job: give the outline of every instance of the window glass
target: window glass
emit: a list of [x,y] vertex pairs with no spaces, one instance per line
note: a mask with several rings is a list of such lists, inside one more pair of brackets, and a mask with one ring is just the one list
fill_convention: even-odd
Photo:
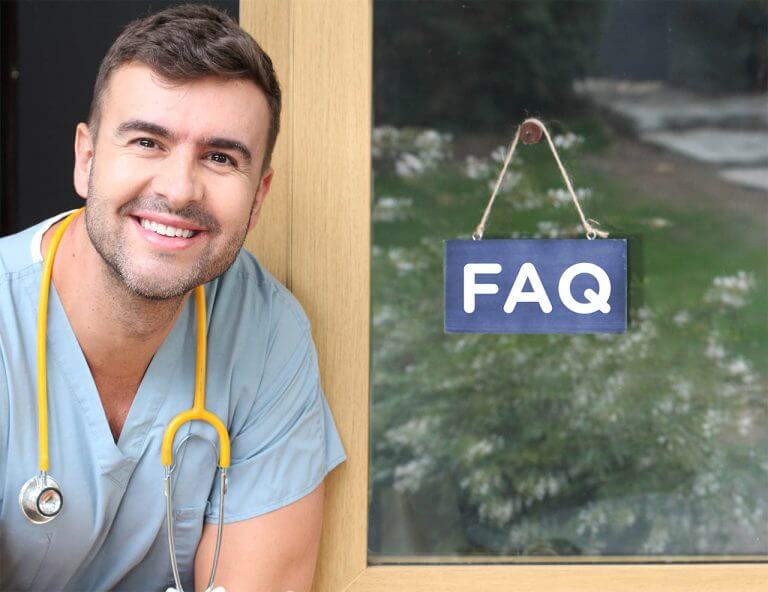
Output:
[[[374,1],[374,78],[372,300],[372,403],[369,535],[370,563],[449,561],[471,557],[502,561],[621,561],[762,560],[768,551],[768,288],[768,3],[761,1]],[[550,130],[587,216],[629,244],[629,326],[623,334],[545,335],[446,334],[443,330],[443,240],[470,237],[481,217],[516,126],[528,116],[540,117]],[[518,147],[489,220],[485,238],[584,237],[577,214],[545,142]]]

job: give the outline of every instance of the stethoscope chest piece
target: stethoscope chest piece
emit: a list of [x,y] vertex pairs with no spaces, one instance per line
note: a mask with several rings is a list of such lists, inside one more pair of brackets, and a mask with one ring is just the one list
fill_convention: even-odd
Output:
[[60,487],[56,481],[45,472],[41,472],[28,480],[21,489],[19,496],[19,503],[22,511],[29,520],[36,524],[44,524],[51,521],[61,512],[63,505],[63,498]]

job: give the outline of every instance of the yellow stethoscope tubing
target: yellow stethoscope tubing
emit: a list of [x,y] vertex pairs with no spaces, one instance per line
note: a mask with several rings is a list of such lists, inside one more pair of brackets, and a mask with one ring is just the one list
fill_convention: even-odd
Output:
[[50,463],[48,441],[47,367],[47,351],[46,347],[47,335],[47,318],[50,286],[54,261],[57,250],[65,231],[74,218],[81,214],[84,208],[80,208],[66,217],[55,231],[47,251],[41,279],[37,321],[36,344],[37,348],[38,430],[39,466],[40,472],[48,472]]
[[[226,428],[221,420],[214,414],[205,409],[205,394],[207,351],[207,328],[205,291],[203,286],[198,286],[195,290],[195,298],[197,333],[197,344],[195,366],[195,390],[193,407],[176,415],[167,426],[164,434],[161,451],[162,464],[167,467],[172,466],[172,445],[177,431],[184,423],[196,420],[208,423],[216,430],[219,440],[219,467],[227,469],[230,465],[230,440]],[[66,217],[55,231],[47,251],[41,279],[37,326],[37,358],[39,467],[42,472],[48,472],[50,463],[48,433],[47,372],[47,317],[51,279],[56,252],[66,229],[73,220],[83,212],[84,208],[80,208]]]
[[175,436],[179,428],[187,422],[196,420],[206,422],[213,426],[217,433],[220,445],[219,456],[219,467],[225,469],[230,467],[230,441],[226,427],[218,417],[205,409],[206,361],[207,357],[206,300],[203,286],[198,286],[195,290],[195,300],[197,331],[197,340],[195,378],[195,391],[193,407],[176,415],[169,423],[165,431],[162,443],[161,454],[162,463],[165,467],[169,467],[173,464],[172,449]]

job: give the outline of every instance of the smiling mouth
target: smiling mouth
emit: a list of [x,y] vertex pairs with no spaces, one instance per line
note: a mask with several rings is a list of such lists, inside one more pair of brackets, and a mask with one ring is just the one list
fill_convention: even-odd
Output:
[[198,234],[198,231],[184,229],[162,224],[142,218],[136,217],[142,227],[159,235],[174,238],[183,238],[188,239]]

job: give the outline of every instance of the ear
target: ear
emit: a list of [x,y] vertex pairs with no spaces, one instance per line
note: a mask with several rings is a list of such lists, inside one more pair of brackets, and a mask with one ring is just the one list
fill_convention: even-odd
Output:
[[83,199],[87,198],[92,165],[94,154],[93,138],[87,124],[82,122],[77,125],[74,145],[75,153],[74,182],[74,186],[76,191]]
[[248,225],[248,232],[250,232],[254,227],[258,219],[261,208],[269,192],[274,174],[274,170],[270,167],[265,172],[262,177],[257,191],[255,197]]

